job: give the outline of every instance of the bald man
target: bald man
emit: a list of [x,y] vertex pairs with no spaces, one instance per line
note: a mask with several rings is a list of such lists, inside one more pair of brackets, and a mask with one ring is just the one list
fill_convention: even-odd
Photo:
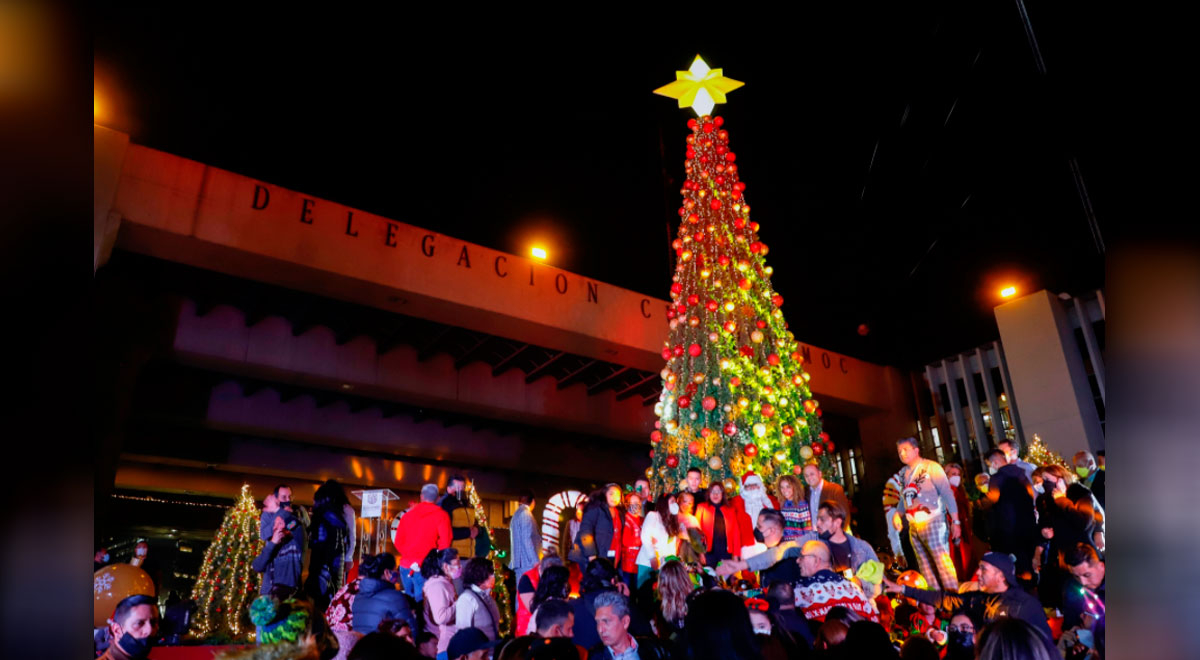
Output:
[[824,541],[810,540],[803,544],[800,555],[797,559],[802,576],[794,588],[797,610],[802,611],[807,619],[823,622],[830,609],[837,606],[842,606],[873,622],[879,622],[878,612],[874,604],[854,582],[831,570],[831,551]]

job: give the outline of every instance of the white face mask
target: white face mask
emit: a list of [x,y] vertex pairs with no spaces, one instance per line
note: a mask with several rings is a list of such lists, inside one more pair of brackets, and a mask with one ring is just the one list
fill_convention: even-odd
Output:
[[669,502],[669,512],[673,515],[678,515],[680,511],[679,505],[675,502]]
[[961,476],[957,475],[953,475],[948,478],[950,484],[955,487],[959,486],[961,482]]
[[772,629],[770,623],[766,624],[755,624],[754,629],[755,634],[771,635]]
[[995,467],[989,466],[988,471],[988,475],[992,475],[996,474],[997,470]]
[[1039,483],[1039,484],[1034,485],[1034,491],[1039,495],[1041,495],[1045,493],[1043,484]]

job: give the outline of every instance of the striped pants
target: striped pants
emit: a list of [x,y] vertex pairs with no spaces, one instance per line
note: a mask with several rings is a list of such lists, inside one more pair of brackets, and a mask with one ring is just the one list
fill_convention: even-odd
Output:
[[940,589],[957,592],[958,583],[949,545],[949,530],[943,516],[923,522],[909,521],[909,530],[910,540],[919,565],[918,570],[925,578],[930,589]]

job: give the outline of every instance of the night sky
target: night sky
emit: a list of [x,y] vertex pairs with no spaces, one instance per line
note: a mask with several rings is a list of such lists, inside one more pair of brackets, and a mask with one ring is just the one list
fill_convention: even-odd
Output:
[[699,55],[745,84],[714,112],[723,116],[764,242],[787,320],[801,341],[877,362],[913,367],[998,338],[992,311],[1001,283],[1077,294],[1103,285],[1103,267],[1067,162],[1076,156],[1103,233],[1113,172],[1102,159],[1104,134],[1096,108],[1105,95],[1092,57],[1102,45],[1077,3],[1028,3],[1030,16],[1048,73],[1040,75],[1015,2],[926,5],[885,11],[803,7],[761,16],[696,11],[655,18],[613,10],[602,16],[476,14],[463,7],[436,18],[405,14],[341,16],[235,9],[181,12],[97,6],[94,11],[96,85],[109,105],[105,124],[130,132],[134,142],[494,248],[525,254],[534,238],[549,244],[552,265],[666,299],[690,111],[651,93]]

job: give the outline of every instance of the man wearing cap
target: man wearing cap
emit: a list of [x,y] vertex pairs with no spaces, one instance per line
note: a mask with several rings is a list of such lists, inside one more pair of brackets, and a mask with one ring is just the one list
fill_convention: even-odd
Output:
[[489,640],[484,632],[476,628],[468,627],[457,631],[451,639],[446,652],[448,660],[488,660],[491,656],[491,649],[504,643],[505,639]]
[[885,590],[892,593],[899,593],[908,598],[950,611],[965,610],[972,617],[990,623],[1004,616],[1020,619],[1042,632],[1049,649],[1053,647],[1052,634],[1041,604],[1037,599],[1020,588],[1015,575],[1014,558],[1010,555],[990,551],[984,555],[980,562],[978,573],[979,590],[960,593],[944,590],[928,590],[899,585],[884,577]]

